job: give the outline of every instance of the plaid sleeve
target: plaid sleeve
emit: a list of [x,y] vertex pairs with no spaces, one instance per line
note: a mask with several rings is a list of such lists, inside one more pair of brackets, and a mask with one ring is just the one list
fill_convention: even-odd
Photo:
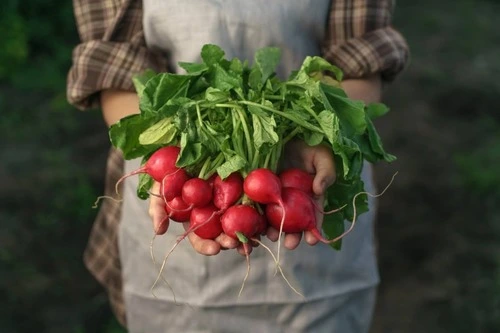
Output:
[[148,68],[156,70],[163,70],[166,62],[163,56],[146,49],[142,27],[142,1],[135,0],[73,0],[74,13],[81,42],[73,50],[72,63],[67,79],[67,100],[80,109],[85,109],[98,106],[98,94],[101,90],[109,88],[128,90],[133,90],[132,76]]
[[391,26],[391,21],[394,4],[394,0],[332,0],[327,29],[323,46],[323,57],[343,70],[345,78],[355,78],[377,73],[381,74],[383,80],[391,82],[404,68],[409,58],[409,48],[403,36]]

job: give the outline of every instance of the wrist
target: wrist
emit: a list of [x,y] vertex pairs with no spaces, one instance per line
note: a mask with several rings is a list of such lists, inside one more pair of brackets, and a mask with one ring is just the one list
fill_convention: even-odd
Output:
[[382,82],[379,73],[371,76],[363,78],[349,79],[342,81],[341,85],[344,90],[350,99],[361,100],[365,102],[365,103],[380,102],[382,93]]

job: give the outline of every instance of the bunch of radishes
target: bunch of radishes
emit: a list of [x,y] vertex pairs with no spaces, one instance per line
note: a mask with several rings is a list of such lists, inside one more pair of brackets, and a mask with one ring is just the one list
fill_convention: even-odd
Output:
[[[147,174],[160,184],[160,194],[150,193],[162,198],[165,203],[165,209],[171,222],[189,223],[189,228],[178,239],[174,246],[166,256],[160,269],[159,278],[168,258],[177,245],[191,232],[203,239],[215,239],[222,233],[241,242],[248,262],[247,277],[249,270],[249,247],[252,241],[260,244],[259,235],[265,234],[269,225],[279,231],[277,258],[271,253],[285,280],[279,262],[281,232],[289,233],[312,232],[321,242],[330,243],[337,240],[328,240],[323,237],[317,227],[316,220],[316,210],[322,210],[314,204],[312,187],[313,176],[300,169],[292,168],[285,170],[278,175],[266,168],[258,168],[250,171],[245,178],[237,171],[223,179],[216,173],[205,179],[189,175],[185,169],[176,166],[180,151],[178,146],[165,146],[154,152],[142,167],[122,177],[118,183],[127,177],[141,173]],[[292,289],[297,291],[289,284]]]
[[313,176],[302,170],[295,168],[285,170],[278,175],[266,168],[253,169],[245,178],[236,172],[223,179],[217,174],[211,175],[207,180],[189,175],[185,169],[175,166],[181,149],[176,146],[167,146],[156,150],[142,167],[122,177],[119,181],[136,174],[145,173],[161,184],[159,196],[164,200],[166,211],[170,220],[184,223],[189,221],[189,227],[184,236],[191,232],[203,239],[215,239],[222,233],[242,242],[246,247],[249,240],[260,234],[264,234],[269,225],[284,233],[298,233],[310,230],[321,242],[332,243],[321,235],[316,223],[316,211],[320,209],[314,203],[312,187]]
[[[316,205],[312,188],[314,176],[298,168],[289,168],[277,174],[266,168],[259,168],[252,170],[244,177],[236,171],[223,179],[216,173],[205,179],[190,175],[184,168],[180,168],[176,165],[181,149],[176,146],[165,146],[154,152],[142,167],[124,176],[118,181],[117,185],[126,178],[133,175],[144,173],[160,184],[160,194],[150,193],[163,199],[168,217],[172,222],[189,223],[189,228],[178,239],[174,246],[166,256],[160,269],[157,281],[162,276],[162,272],[168,258],[177,245],[191,232],[203,239],[215,239],[222,233],[242,243],[248,265],[245,281],[250,270],[249,255],[251,241],[262,244],[258,238],[266,233],[269,226],[279,230],[277,257],[268,249],[273,257],[284,279],[296,293],[300,294],[287,280],[280,266],[280,241],[282,233],[301,233],[309,230],[320,242],[330,244],[339,240],[352,229],[354,222],[348,230],[336,238],[329,240],[323,237],[317,226],[316,213],[329,214]],[[243,289],[244,281],[240,293]]]

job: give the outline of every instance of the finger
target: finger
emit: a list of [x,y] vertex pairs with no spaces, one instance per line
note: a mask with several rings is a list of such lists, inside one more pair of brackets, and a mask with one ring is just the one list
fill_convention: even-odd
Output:
[[153,224],[154,226],[155,233],[158,235],[162,235],[166,233],[168,229],[169,225],[169,217],[167,216],[165,216],[159,223],[158,225]]
[[214,240],[219,243],[222,248],[227,249],[233,249],[237,247],[241,243],[237,240],[236,240],[229,236],[223,233],[222,233]]
[[[150,199],[149,210],[148,212],[151,218],[155,219],[154,218],[158,212],[156,207],[160,206],[163,207],[164,203],[162,199],[153,195],[150,195]],[[151,188],[151,192],[154,193],[158,191],[160,184],[161,183],[155,182]]]
[[195,250],[197,252],[203,255],[210,256],[215,255],[219,253],[221,249],[221,247],[219,243],[213,240],[202,239],[193,232],[191,232],[188,236],[188,238],[192,246]]
[[285,234],[284,241],[284,247],[289,250],[294,250],[300,243],[302,237],[302,233],[288,233],[290,234]]
[[[169,218],[167,213],[165,209],[165,205],[164,201],[160,198],[155,196],[150,196],[149,213],[152,220],[153,226],[155,233],[160,235],[165,233],[168,229],[169,225]],[[153,193],[157,193],[161,184],[156,181],[153,185],[152,189],[151,189]]]
[[[238,253],[243,256],[246,256],[244,246],[243,248],[243,244],[240,244],[237,248]],[[247,249],[248,249],[247,254],[250,254],[252,252],[253,248],[252,246],[248,246]]]
[[[260,244],[257,242],[253,240],[252,240],[250,244],[253,246],[251,247],[258,247]],[[257,239],[255,240],[261,241],[261,235],[256,235],[252,238],[255,239]]]
[[336,177],[336,173],[334,160],[332,155],[328,148],[324,147],[318,147],[314,154],[313,160],[313,164],[315,169],[315,176],[313,182],[313,192],[317,195],[323,195],[327,187],[333,184]]
[[279,236],[279,231],[272,227],[269,227],[266,234],[269,240],[273,241],[271,242],[276,242],[278,240]]
[[304,239],[307,244],[312,245],[316,245],[319,241],[310,231],[306,231],[304,234]]
[[[210,256],[218,254],[220,252],[221,248],[219,243],[213,240],[203,239],[198,236],[193,232],[190,232],[187,237],[195,251],[203,255]],[[189,223],[183,223],[185,229],[187,230],[189,227]]]
[[[314,245],[318,243],[319,241],[310,231],[306,231],[304,234],[304,238],[306,242],[310,245]],[[324,217],[322,212],[317,209],[316,210],[315,214],[316,220],[316,226],[318,230],[322,230],[323,219]],[[324,197],[322,194],[321,196],[314,198],[315,205],[318,207],[323,208],[324,206]]]

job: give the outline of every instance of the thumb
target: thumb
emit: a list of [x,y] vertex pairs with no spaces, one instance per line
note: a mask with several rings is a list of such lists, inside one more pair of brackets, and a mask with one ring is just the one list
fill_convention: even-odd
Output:
[[316,156],[314,161],[315,175],[313,182],[313,191],[316,196],[320,196],[324,195],[326,189],[335,182],[336,176],[334,161],[331,155],[325,155],[319,154]]

